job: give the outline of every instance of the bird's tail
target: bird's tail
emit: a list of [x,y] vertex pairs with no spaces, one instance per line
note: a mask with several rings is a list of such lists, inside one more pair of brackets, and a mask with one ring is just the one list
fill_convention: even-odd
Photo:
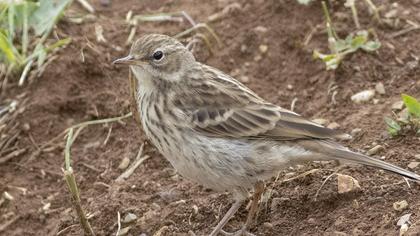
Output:
[[351,151],[340,145],[331,141],[320,140],[317,142],[304,142],[304,146],[309,149],[315,151],[328,159],[337,160],[341,162],[356,164],[360,164],[370,166],[392,172],[411,179],[415,180],[420,181],[420,175],[417,174],[394,165],[371,157],[358,153]]

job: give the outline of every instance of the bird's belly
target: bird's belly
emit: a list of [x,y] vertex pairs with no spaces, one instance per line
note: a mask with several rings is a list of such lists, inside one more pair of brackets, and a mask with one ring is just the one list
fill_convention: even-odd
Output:
[[193,133],[188,135],[188,139],[185,139],[181,142],[176,143],[175,147],[162,147],[161,153],[169,160],[175,169],[183,176],[204,186],[220,191],[236,189],[247,189],[252,187],[259,180],[267,179],[278,173],[279,170],[288,166],[293,165],[292,159],[299,156],[306,152],[298,147],[292,147],[275,143],[265,142],[261,141],[257,142],[244,139],[229,139],[208,137]]
[[178,172],[183,176],[206,187],[219,191],[230,190],[233,188],[247,188],[252,187],[253,183],[257,180],[253,174],[251,163],[248,163],[244,157],[249,153],[249,144],[238,141],[233,141],[219,140],[212,138],[203,138],[198,135],[189,137],[187,142],[178,143],[178,149],[163,147],[162,153],[171,163]]

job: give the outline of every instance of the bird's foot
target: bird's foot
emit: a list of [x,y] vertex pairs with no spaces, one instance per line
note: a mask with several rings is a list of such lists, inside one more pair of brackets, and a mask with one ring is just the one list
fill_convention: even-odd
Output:
[[220,233],[226,236],[257,236],[251,233],[246,230],[246,227],[242,227],[241,229],[235,232],[227,232],[223,230],[222,229]]

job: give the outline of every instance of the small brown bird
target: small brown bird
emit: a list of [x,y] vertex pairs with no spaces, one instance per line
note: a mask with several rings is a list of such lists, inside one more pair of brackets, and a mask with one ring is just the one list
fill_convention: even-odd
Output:
[[[210,234],[212,236],[222,233],[226,235],[254,235],[247,231],[258,208],[258,202],[264,188],[263,181],[272,177],[280,170],[306,161],[325,160],[336,160],[349,163],[371,166],[390,171],[411,179],[420,180],[419,175],[388,163],[349,150],[332,139],[346,136],[338,132],[310,121],[293,112],[270,103],[230,76],[214,68],[196,61],[193,55],[188,49],[175,39],[164,35],[152,34],[141,37],[134,43],[128,56],[114,61],[115,64],[128,64],[134,75],[136,105],[144,132],[151,141],[180,174],[207,187],[220,191],[229,191],[233,194],[235,202]],[[221,230],[248,196],[248,190],[254,187],[255,191],[252,204],[246,222],[242,228],[233,234]]]

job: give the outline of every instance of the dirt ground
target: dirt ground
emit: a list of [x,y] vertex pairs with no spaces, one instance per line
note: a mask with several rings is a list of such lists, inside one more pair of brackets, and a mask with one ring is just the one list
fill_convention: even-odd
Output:
[[[64,140],[59,140],[57,148],[42,151],[36,155],[38,148],[55,137],[69,126],[84,121],[123,115],[129,111],[128,69],[110,65],[113,59],[126,55],[130,47],[124,45],[130,30],[124,19],[130,9],[134,14],[185,11],[197,22],[207,22],[210,15],[221,11],[234,2],[238,2],[241,7],[232,9],[220,19],[209,24],[222,40],[222,45],[214,48],[214,55],[210,55],[202,44],[197,54],[198,60],[234,75],[267,100],[287,108],[296,97],[295,111],[311,119],[322,118],[340,125],[339,129],[349,133],[356,128],[362,129],[353,139],[343,143],[364,153],[378,143],[385,148],[374,156],[406,168],[420,152],[420,138],[411,132],[393,139],[387,134],[383,116],[392,116],[391,104],[399,100],[401,92],[420,98],[420,68],[418,62],[420,55],[420,30],[395,37],[389,37],[406,25],[405,20],[420,22],[420,0],[398,1],[397,7],[392,1],[373,1],[382,8],[382,15],[396,8],[399,25],[393,27],[374,22],[362,0],[358,9],[362,28],[374,28],[382,46],[376,54],[356,53],[347,57],[337,71],[326,71],[321,61],[312,60],[312,50],[318,48],[326,51],[327,39],[323,24],[314,34],[308,44],[304,44],[306,37],[324,19],[319,1],[308,6],[298,5],[295,0],[209,1],[187,1],[136,0],[114,1],[109,6],[98,0],[93,2],[99,16],[96,21],[76,24],[64,20],[59,23],[56,30],[58,37],[72,37],[72,43],[62,50],[40,78],[36,78],[23,88],[10,87],[0,100],[5,101],[12,99],[26,100],[17,121],[21,131],[16,146],[29,149],[26,153],[0,165],[0,193],[7,191],[14,197],[14,201],[0,207],[0,224],[15,217],[15,221],[0,233],[11,236],[34,235],[83,235],[71,203],[65,181],[62,176]],[[117,231],[117,212],[124,218],[129,212],[138,216],[127,235],[208,235],[232,203],[228,193],[217,193],[197,185],[179,176],[165,159],[149,144],[145,144],[144,153],[150,156],[126,181],[117,184],[115,180],[123,171],[118,167],[125,156],[132,162],[145,138],[131,117],[122,122],[87,127],[72,148],[73,167],[80,187],[83,207],[91,215],[90,222],[97,235],[115,235]],[[411,224],[406,235],[420,235],[420,185],[412,182],[410,187],[398,176],[366,167],[347,167],[338,169],[334,164],[313,163],[282,171],[277,181],[267,183],[267,192],[261,206],[256,223],[250,230],[257,235],[398,235],[397,220],[404,215],[411,212]],[[149,22],[138,25],[136,36],[151,33],[162,33],[173,35],[189,27],[188,23],[166,22]],[[319,192],[316,201],[315,196],[324,179],[337,170],[342,174],[351,175],[360,182],[361,190],[353,193],[338,194],[336,177],[332,177]],[[356,30],[349,11],[340,3],[331,8],[340,36]],[[367,89],[374,89],[378,82],[385,84],[385,95],[375,94],[376,103],[356,104],[349,99],[352,94]],[[247,211],[244,206],[224,229],[231,231],[239,228],[246,218]],[[95,24],[102,25],[107,43],[97,43],[95,33]],[[393,203],[402,200],[408,201],[408,207],[402,211],[393,210]],[[283,181],[315,168],[319,170],[313,173],[290,181]],[[75,2],[70,11],[85,12]],[[259,45],[268,45],[268,51],[264,54],[259,51]],[[337,91],[334,104],[332,98],[332,90]],[[420,174],[420,166],[413,170]],[[109,132],[109,140],[103,144]]]

